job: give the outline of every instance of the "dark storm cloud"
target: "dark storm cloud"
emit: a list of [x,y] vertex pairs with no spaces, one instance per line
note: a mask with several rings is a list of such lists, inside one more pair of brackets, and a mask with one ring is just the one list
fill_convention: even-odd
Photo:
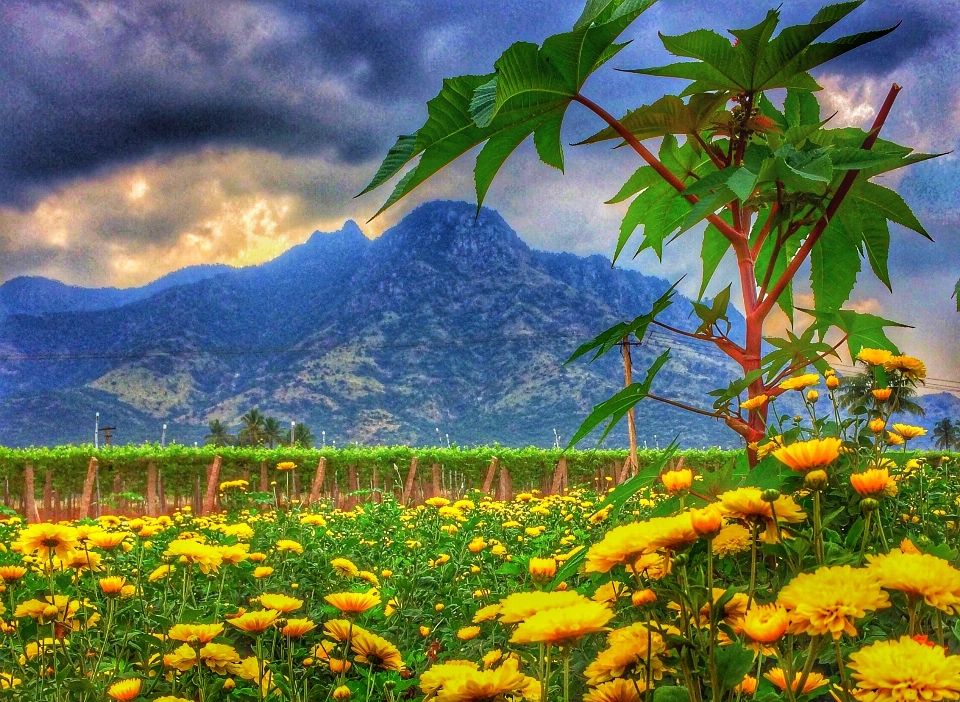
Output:
[[339,1],[335,2],[259,2],[231,0],[214,3],[137,0],[110,2],[78,0],[71,2],[8,2],[3,5],[0,32],[0,70],[5,77],[0,102],[5,124],[0,136],[0,202],[25,204],[41,194],[47,186],[121,161],[130,162],[156,152],[188,150],[204,144],[243,145],[290,154],[332,152],[338,159],[353,163],[376,155],[399,128],[409,128],[408,112],[418,109],[436,88],[441,76],[470,69],[485,70],[502,48],[522,30],[524,17],[534,17],[542,35],[542,20],[568,23],[571,18],[546,10],[551,3],[541,0],[502,13],[494,0],[472,3]]

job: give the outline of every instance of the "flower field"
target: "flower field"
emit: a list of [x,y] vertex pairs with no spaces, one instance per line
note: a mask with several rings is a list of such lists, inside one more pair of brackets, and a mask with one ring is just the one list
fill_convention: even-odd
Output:
[[859,359],[878,379],[862,412],[842,419],[834,403],[835,376],[801,375],[785,380],[780,389],[800,394],[809,416],[779,417],[778,434],[751,447],[760,462],[700,474],[659,461],[602,495],[576,489],[548,497],[528,491],[505,503],[474,492],[457,501],[437,496],[411,507],[390,498],[344,510],[324,504],[260,510],[250,499],[246,480],[221,483],[223,512],[196,517],[188,506],[157,519],[110,516],[73,522],[27,524],[11,515],[0,526],[0,575],[3,591],[0,697],[28,700],[378,700],[435,699],[439,702],[582,700],[594,702],[811,699],[874,702],[960,698],[960,594],[956,470],[948,457],[914,459],[905,448],[923,429],[888,422],[891,385],[914,372],[910,362],[866,349]]

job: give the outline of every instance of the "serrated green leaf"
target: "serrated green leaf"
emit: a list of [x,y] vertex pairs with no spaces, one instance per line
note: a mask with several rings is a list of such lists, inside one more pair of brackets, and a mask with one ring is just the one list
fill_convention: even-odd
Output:
[[883,329],[888,327],[911,328],[907,325],[886,319],[874,315],[847,310],[823,311],[813,309],[797,308],[815,319],[814,325],[821,340],[830,328],[835,328],[847,334],[847,346],[851,357],[855,357],[864,347],[890,350],[894,354],[901,353],[896,345],[885,336]]
[[661,178],[651,166],[642,166],[631,176],[614,197],[606,202],[606,204],[615,204],[623,201],[652,185],[661,181]]
[[[717,268],[731,245],[730,240],[725,236],[713,225],[709,224],[705,230],[701,250],[701,259],[703,263],[703,272],[698,297],[702,298]],[[731,225],[732,219],[727,211],[720,216]]]
[[850,192],[849,197],[863,202],[869,207],[875,208],[889,220],[908,228],[932,240],[927,232],[900,195],[894,191],[879,185],[858,178]]
[[805,91],[788,90],[784,103],[784,116],[789,127],[795,127],[820,123],[820,109],[818,101],[813,93]]
[[879,280],[891,289],[888,268],[888,260],[890,241],[890,236],[886,218],[877,208],[866,205],[860,199],[849,198],[844,201],[837,213],[841,223],[846,230],[851,239],[862,242],[872,269]]
[[539,126],[534,130],[534,143],[540,160],[545,164],[564,172],[564,157],[561,139],[561,130],[564,113],[557,112],[549,114]]
[[838,216],[831,220],[811,250],[810,263],[810,279],[816,310],[839,310],[848,299],[856,283],[857,275],[860,270],[860,253],[856,241],[850,236]]
[[[714,120],[717,113],[727,101],[727,93],[704,93],[692,95],[686,104],[680,97],[670,95],[664,96],[653,103],[628,112],[619,122],[640,140],[673,134],[690,136],[699,134],[707,129]],[[578,144],[589,144],[620,137],[619,133],[609,126]]]
[[417,135],[401,135],[395,144],[388,152],[373,179],[357,196],[363,195],[378,187],[398,173],[416,154],[415,149]]
[[654,377],[669,359],[670,353],[669,349],[661,354],[648,369],[642,382],[631,384],[607,400],[595,406],[592,412],[582,423],[567,446],[567,450],[574,446],[600,424],[605,421],[609,421],[598,442],[602,442],[613,428],[626,414],[630,409],[647,396]]
[[742,202],[748,199],[753,193],[757,180],[757,175],[746,168],[738,167],[730,176],[726,182],[726,186],[735,193],[738,199]]

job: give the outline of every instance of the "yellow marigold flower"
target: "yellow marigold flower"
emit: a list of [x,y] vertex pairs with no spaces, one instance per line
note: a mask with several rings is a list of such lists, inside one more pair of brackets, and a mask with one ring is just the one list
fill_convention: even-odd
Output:
[[161,565],[154,570],[149,576],[148,578],[150,582],[155,582],[166,577],[171,573],[175,571],[175,567],[171,565]]
[[298,638],[315,629],[317,625],[309,619],[302,618],[298,619],[288,619],[286,625],[279,629],[283,635],[293,638]]
[[223,624],[217,623],[211,624],[177,624],[170,628],[167,635],[168,639],[189,643],[197,642],[205,644],[211,641],[223,632],[224,628]]
[[634,591],[631,597],[631,600],[634,607],[640,607],[657,602],[657,597],[655,593],[652,589],[646,589]]
[[473,617],[472,622],[476,624],[495,619],[502,610],[502,604],[496,603],[484,607],[477,611]]
[[670,470],[660,475],[660,479],[670,494],[688,489],[692,484],[693,474],[690,469],[682,468],[680,469]]
[[470,671],[479,671],[478,663],[466,660],[451,660],[443,663],[435,664],[421,674],[419,681],[420,690],[430,698],[447,685],[452,679],[464,677]]
[[881,418],[876,418],[869,421],[868,424],[869,429],[874,433],[880,433],[884,431],[886,425],[885,421]]
[[765,539],[767,543],[774,543],[778,540],[776,526],[772,516],[775,508],[777,519],[782,522],[797,523],[803,521],[807,516],[789,495],[781,495],[773,504],[762,499],[762,489],[751,487],[743,487],[719,495],[718,501],[721,511],[729,518],[741,520],[760,526],[766,526]]
[[856,359],[870,365],[883,365],[892,358],[893,354],[887,350],[881,349],[862,348],[857,354]]
[[359,569],[352,561],[346,558],[335,558],[330,563],[331,567],[340,576],[348,578],[353,578],[359,576]]
[[885,466],[880,468],[873,468],[860,473],[852,473],[850,476],[850,482],[854,489],[862,496],[873,496],[882,492],[885,488],[889,479],[889,469]]
[[481,537],[475,537],[468,545],[468,549],[473,553],[477,553],[481,551],[487,547],[487,542]]
[[276,542],[275,546],[278,551],[289,551],[301,555],[303,552],[303,546],[297,541],[286,539],[282,539]]
[[883,364],[886,371],[899,371],[904,375],[914,379],[924,379],[926,376],[926,369],[924,363],[918,359],[910,356],[903,355],[899,356],[893,356]]
[[266,609],[275,610],[282,613],[288,613],[302,607],[304,601],[282,594],[272,594],[266,593],[259,597],[260,604]]
[[[802,690],[797,691],[803,675],[802,671],[797,671],[791,686],[792,692],[800,694],[807,694],[821,687],[829,685],[830,680],[819,673],[813,671],[809,674]],[[781,668],[777,667],[770,670],[763,676],[783,692],[787,689],[786,675]]]
[[332,693],[332,698],[335,700],[349,700],[352,695],[350,688],[345,685],[341,685],[336,688]]
[[557,561],[553,558],[542,558],[532,557],[529,561],[528,566],[529,572],[535,582],[542,583],[547,581],[555,576],[557,568]]
[[723,557],[749,550],[751,547],[751,534],[748,529],[739,524],[730,524],[723,527],[718,534],[713,540],[712,547],[714,554],[718,556]]
[[693,528],[691,515],[688,511],[675,516],[654,518],[641,522],[619,526],[608,531],[603,540],[590,548],[586,558],[586,572],[608,572],[615,566],[635,560],[638,556],[664,548],[673,549],[697,540],[699,536]]
[[425,638],[430,635],[431,631],[432,631],[430,627],[424,626],[420,626],[419,628],[419,632],[421,636]]
[[745,695],[753,695],[756,691],[758,683],[758,679],[748,674],[747,673],[741,683],[735,687],[735,691]]
[[901,445],[905,443],[905,439],[900,435],[893,432],[887,431],[887,443],[891,445],[897,446]]
[[906,440],[917,438],[927,435],[927,430],[922,427],[900,423],[894,423],[892,429]]
[[283,462],[279,462],[275,468],[279,471],[288,471],[296,469],[296,463],[289,461],[285,461]]
[[204,574],[217,571],[222,563],[222,556],[218,548],[190,539],[181,539],[170,542],[164,555],[176,557],[197,565]]
[[691,510],[691,524],[695,532],[701,536],[706,536],[711,538],[717,535],[723,526],[723,518],[722,514],[718,508],[712,505],[702,509],[697,509]]
[[591,598],[594,602],[603,603],[616,603],[620,597],[624,597],[630,594],[629,588],[621,582],[617,581],[609,581],[600,585],[595,591]]
[[919,700],[935,702],[939,700],[960,698],[960,656],[948,655],[943,647],[925,645],[907,636],[903,636],[898,640],[878,641],[849,656],[849,668],[854,671],[851,677],[856,681],[855,697],[864,702],[913,702]]
[[121,576],[112,576],[110,577],[100,578],[98,582],[101,591],[108,596],[116,596],[120,595],[121,591],[125,584],[125,578]]
[[28,569],[22,566],[10,565],[0,566],[0,578],[6,583],[17,581],[25,575]]
[[119,702],[129,702],[139,696],[142,683],[141,679],[137,678],[132,678],[117,682],[111,685],[107,692],[108,696]]
[[652,680],[660,680],[667,669],[661,659],[666,650],[663,636],[655,630],[648,629],[643,623],[637,623],[612,631],[607,638],[608,647],[600,652],[597,657],[584,671],[588,686],[596,686],[614,679],[638,673],[640,678],[646,679],[646,659],[650,658],[650,671]]
[[372,571],[361,570],[358,574],[358,578],[374,586],[379,588],[380,582],[376,575]]
[[221,555],[222,562],[234,565],[237,565],[249,558],[249,545],[244,543],[230,545],[217,547]]
[[376,670],[391,671],[401,671],[404,666],[399,650],[389,641],[375,634],[366,631],[362,631],[351,640],[351,648],[355,655],[355,662],[366,665]]
[[646,679],[631,680],[622,678],[617,678],[609,682],[603,683],[594,688],[584,695],[583,702],[642,702],[643,698],[641,694],[646,691]]
[[274,572],[274,568],[269,566],[259,566],[254,569],[253,573],[253,577],[259,579],[263,579],[270,576]]
[[235,665],[240,663],[240,657],[236,650],[231,646],[225,644],[213,643],[208,643],[200,649],[200,659],[205,665],[218,674],[223,675],[233,670]]
[[517,661],[510,659],[497,668],[481,671],[472,669],[465,666],[459,666],[461,670],[447,670],[448,677],[441,680],[442,688],[437,699],[446,702],[477,702],[498,699],[521,695],[535,680],[519,673]]
[[467,641],[477,637],[481,632],[480,626],[466,626],[459,629],[456,634],[457,638]]
[[256,636],[261,634],[273,625],[280,613],[275,610],[264,610],[260,611],[248,612],[240,616],[227,620],[228,623],[249,634]]
[[830,634],[837,640],[844,632],[852,636],[857,636],[854,620],[864,617],[867,613],[890,606],[889,597],[882,589],[878,576],[869,569],[848,566],[822,567],[812,573],[800,573],[779,592],[777,602],[788,610],[790,617],[789,632],[795,634],[820,635]]
[[570,606],[540,611],[526,619],[517,626],[509,642],[513,643],[545,643],[559,645],[565,645],[585,635],[608,630],[607,624],[613,617],[613,611],[604,604],[589,601]]
[[747,610],[742,623],[743,631],[755,642],[768,644],[779,640],[785,632],[789,623],[787,611],[782,607],[772,604],[767,605],[755,605]]
[[812,469],[829,465],[839,456],[842,440],[834,437],[828,437],[823,439],[813,439],[806,441],[798,441],[773,451],[773,456],[796,472],[805,472]]
[[759,394],[740,403],[740,406],[742,410],[752,411],[761,407],[770,398],[765,394]]
[[382,603],[379,595],[374,592],[361,593],[345,592],[343,593],[335,593],[325,596],[326,601],[341,611],[348,614],[358,614],[366,611]]
[[867,568],[876,574],[883,588],[905,592],[911,599],[921,598],[929,605],[951,614],[960,611],[960,570],[956,569],[947,561],[932,555],[918,553],[910,542],[907,550],[894,550],[886,554],[867,556],[868,564]]
[[819,394],[817,390],[813,389],[809,389],[806,394],[806,400],[810,403],[814,403],[818,402],[819,398]]
[[89,534],[87,542],[103,550],[111,550],[121,544],[130,534],[126,532],[106,532],[100,531]]
[[451,503],[447,498],[436,496],[438,497],[432,497],[425,500],[425,504],[432,507],[439,508],[447,506]]
[[819,384],[820,380],[820,376],[816,373],[806,374],[789,378],[781,382],[778,387],[784,390],[795,390],[799,391]]
[[506,624],[518,623],[541,611],[584,603],[588,601],[584,596],[574,591],[562,591],[558,592],[520,592],[514,593],[501,600],[500,621]]
[[14,549],[25,555],[35,554],[39,560],[47,560],[55,556],[65,560],[70,552],[78,545],[78,534],[76,529],[58,524],[44,523],[40,523],[31,525],[20,531],[17,542],[12,545]]
[[886,388],[876,388],[871,391],[872,396],[878,401],[883,402],[889,399],[892,394],[892,389],[888,387]]
[[343,642],[361,632],[367,631],[366,630],[346,619],[337,619],[327,621],[324,626],[325,633],[331,638],[338,642]]

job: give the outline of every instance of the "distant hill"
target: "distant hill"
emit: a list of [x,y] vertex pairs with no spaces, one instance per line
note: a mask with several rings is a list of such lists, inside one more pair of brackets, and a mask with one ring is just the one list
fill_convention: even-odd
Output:
[[[189,267],[138,289],[82,289],[40,278],[17,278],[0,286],[0,441],[7,445],[74,443],[92,439],[94,412],[115,426],[118,442],[158,441],[163,422],[168,424],[167,437],[183,443],[201,442],[210,418],[232,423],[253,405],[283,420],[305,422],[332,442],[433,444],[439,432],[459,444],[553,445],[555,431],[568,438],[594,405],[623,386],[622,363],[616,354],[595,363],[562,364],[579,344],[616,322],[644,313],[669,284],[662,279],[611,267],[609,259],[532,251],[494,211],[459,202],[432,202],[419,207],[376,240],[368,240],[352,221],[336,233],[318,233],[267,264],[238,269],[221,266]],[[659,333],[634,353],[638,373],[669,344],[673,358],[655,382],[657,393],[703,406],[703,391],[728,383],[737,369],[713,348],[693,348]],[[637,407],[640,442],[665,444],[677,435],[685,446],[739,445],[737,437],[719,423],[649,401]],[[689,303],[682,299],[662,317],[669,325],[690,329]],[[624,426],[612,434],[606,445],[625,445]],[[742,320],[734,319],[734,335],[742,332]]]

